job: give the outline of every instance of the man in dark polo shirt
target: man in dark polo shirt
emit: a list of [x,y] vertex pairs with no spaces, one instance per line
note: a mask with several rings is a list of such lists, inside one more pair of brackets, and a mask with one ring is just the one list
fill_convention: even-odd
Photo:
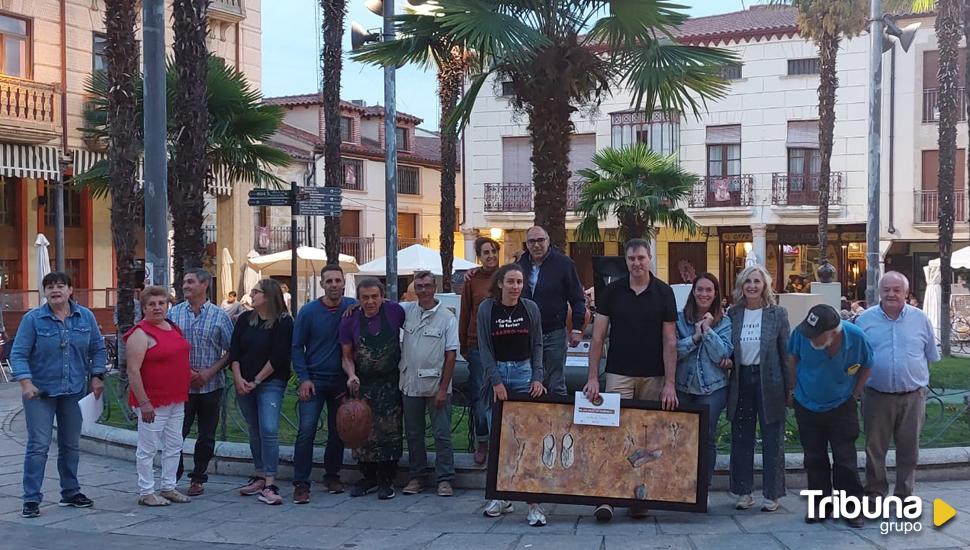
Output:
[[[597,308],[589,357],[589,377],[583,393],[592,401],[599,395],[599,366],[607,334],[610,341],[606,370],[606,392],[619,393],[625,399],[660,401],[665,410],[674,410],[678,404],[675,387],[676,360],[676,328],[677,310],[675,297],[671,288],[650,273],[651,259],[648,242],[642,239],[631,239],[623,246],[629,275],[609,284],[601,296],[597,296]],[[593,514],[599,521],[609,521],[614,514],[610,505],[599,505]],[[644,517],[647,510],[640,508],[630,508],[631,517]]]

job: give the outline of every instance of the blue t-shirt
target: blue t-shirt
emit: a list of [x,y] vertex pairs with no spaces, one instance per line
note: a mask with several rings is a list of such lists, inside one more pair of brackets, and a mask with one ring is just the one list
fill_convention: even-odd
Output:
[[808,339],[797,329],[792,333],[788,343],[788,353],[798,357],[794,397],[802,406],[811,411],[820,412],[831,410],[841,405],[851,398],[857,375],[863,370],[871,367],[872,348],[863,331],[853,324],[842,321],[842,344],[838,353],[830,358],[826,350],[815,350]]

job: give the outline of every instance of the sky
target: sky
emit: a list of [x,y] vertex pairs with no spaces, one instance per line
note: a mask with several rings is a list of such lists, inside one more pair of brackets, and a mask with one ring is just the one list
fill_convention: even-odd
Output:
[[[318,90],[318,69],[317,36],[320,31],[317,20],[318,0],[263,0],[262,5],[262,87],[265,97],[313,93]],[[359,21],[365,28],[372,29],[381,26],[381,19],[363,7],[363,0],[347,0],[348,16],[345,24],[344,59],[342,78],[342,100],[363,99],[369,105],[384,104],[382,69],[351,61],[346,53],[350,51],[350,21]],[[411,66],[407,66],[397,72],[397,109],[424,119],[421,127],[436,131],[438,123],[438,106],[435,75]],[[742,10],[764,0],[683,0],[682,4],[694,4],[685,10],[694,17]],[[397,0],[398,7],[403,5],[403,0]]]

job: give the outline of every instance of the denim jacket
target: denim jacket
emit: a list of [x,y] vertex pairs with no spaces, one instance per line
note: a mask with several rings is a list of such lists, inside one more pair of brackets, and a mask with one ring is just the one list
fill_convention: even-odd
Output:
[[72,301],[70,315],[62,322],[56,317],[47,303],[26,313],[18,328],[10,358],[12,374],[17,381],[31,379],[38,390],[50,396],[69,395],[80,393],[86,389],[89,375],[106,373],[106,351],[104,342],[94,315],[90,310]]
[[677,351],[678,359],[676,373],[676,390],[692,394],[709,395],[715,391],[728,386],[730,380],[728,371],[717,366],[722,359],[731,357],[733,350],[731,339],[731,319],[724,314],[719,324],[705,334],[696,345],[692,339],[695,332],[694,325],[686,320],[682,310],[678,314],[677,325]]

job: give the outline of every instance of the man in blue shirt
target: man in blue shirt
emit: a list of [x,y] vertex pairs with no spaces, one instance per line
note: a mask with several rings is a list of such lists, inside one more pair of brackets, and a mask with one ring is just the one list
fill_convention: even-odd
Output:
[[324,290],[324,296],[300,308],[294,329],[292,347],[292,359],[294,370],[299,380],[299,428],[294,450],[294,503],[307,504],[310,499],[310,479],[313,455],[313,445],[322,408],[327,405],[328,437],[324,459],[326,488],[330,494],[342,493],[344,489],[339,477],[345,447],[336,429],[336,413],[339,403],[337,397],[346,392],[347,379],[341,364],[342,352],[339,342],[339,326],[344,313],[356,300],[344,296],[345,281],[343,272],[338,264],[325,266],[321,272],[321,285]]
[[[790,337],[788,344],[788,367],[795,370],[794,396],[789,395],[789,401],[793,404],[804,454],[804,462],[809,490],[820,490],[825,495],[830,495],[834,489],[844,491],[849,495],[862,497],[863,490],[858,473],[855,445],[859,432],[857,401],[862,395],[863,389],[870,372],[872,349],[862,330],[850,323],[842,321],[837,311],[829,305],[815,305]],[[861,515],[846,519],[853,528],[863,528],[863,519]],[[825,517],[818,510],[806,516],[806,522],[812,523]],[[832,450],[833,464],[829,463],[828,448]]]
[[929,363],[940,359],[933,328],[927,316],[920,310],[905,303],[910,284],[903,274],[891,271],[886,273],[879,282],[880,304],[869,308],[857,318],[856,323],[866,334],[870,341],[880,343],[874,350],[873,369],[866,386],[863,402],[863,415],[866,440],[866,492],[886,496],[889,488],[885,460],[891,438],[896,442],[896,478],[894,494],[904,498],[913,494],[916,467],[919,453],[919,438],[924,418],[926,388],[929,382]]

